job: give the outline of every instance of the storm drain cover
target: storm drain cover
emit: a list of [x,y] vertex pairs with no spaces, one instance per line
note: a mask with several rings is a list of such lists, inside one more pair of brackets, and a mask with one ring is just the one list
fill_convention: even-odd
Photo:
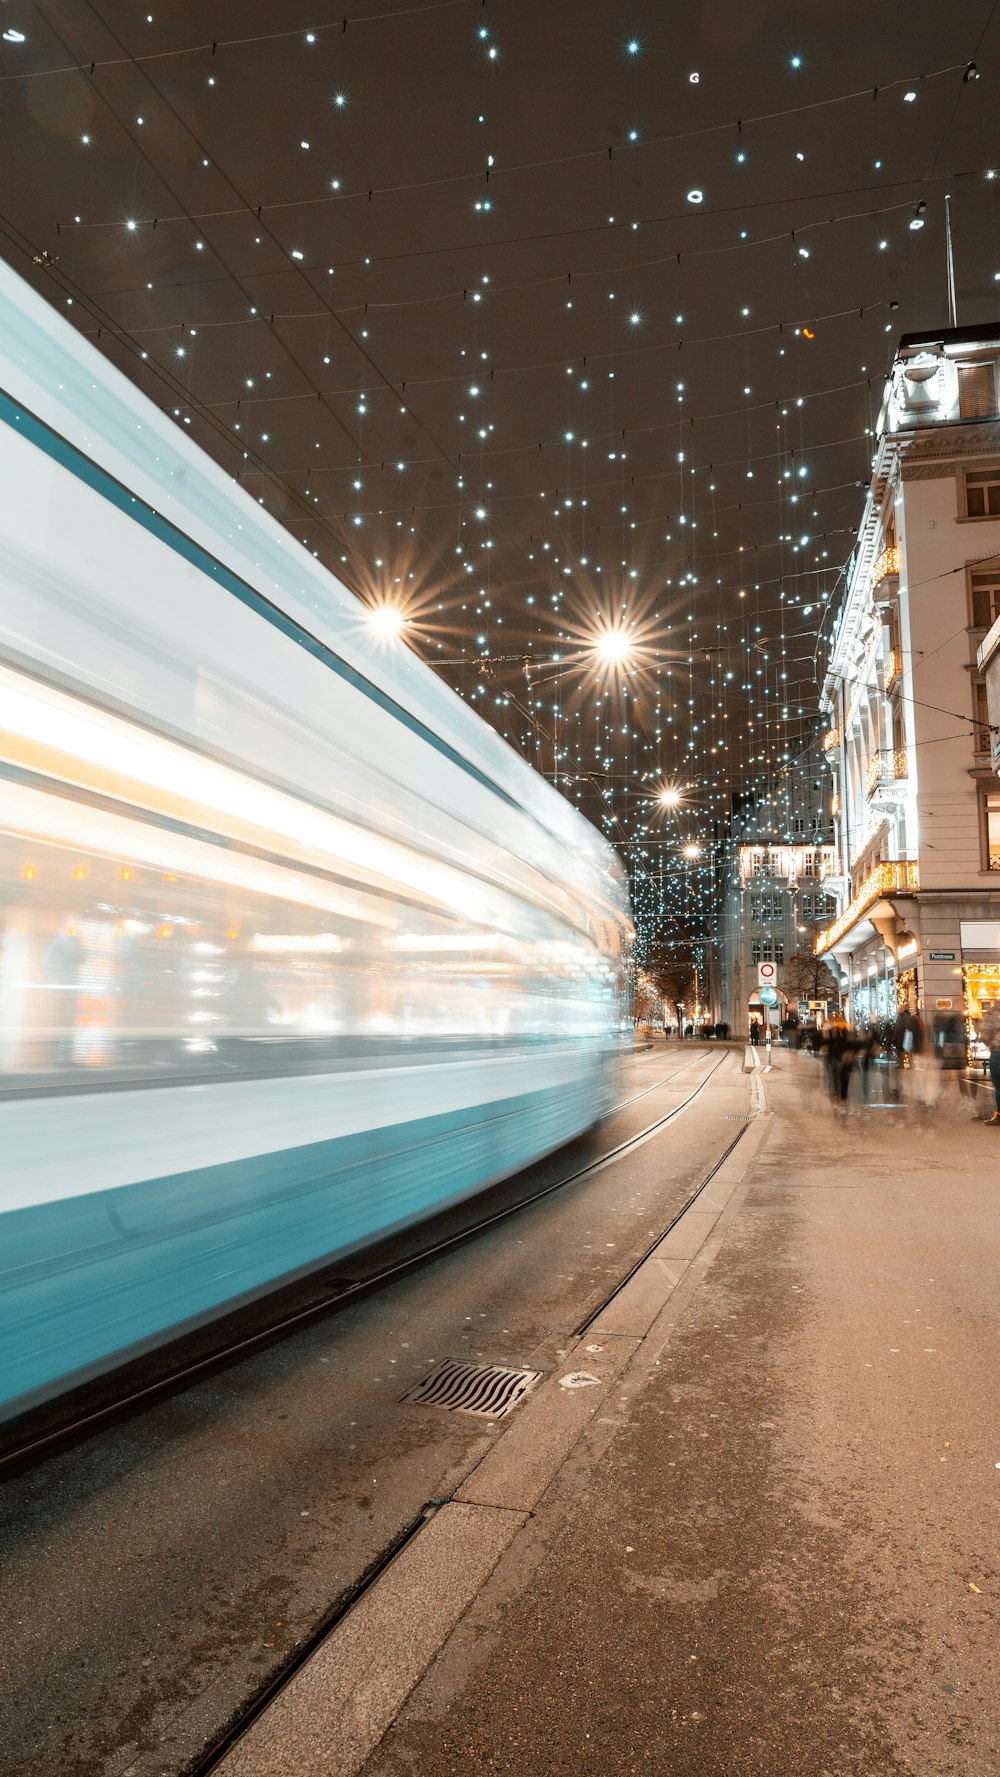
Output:
[[402,1397],[403,1401],[461,1411],[492,1418],[504,1417],[526,1395],[541,1377],[542,1373],[522,1368],[445,1359],[424,1379]]

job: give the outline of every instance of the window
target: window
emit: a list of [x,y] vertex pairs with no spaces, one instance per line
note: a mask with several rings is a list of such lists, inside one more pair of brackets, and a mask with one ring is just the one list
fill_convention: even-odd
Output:
[[803,854],[802,874],[807,877],[815,877],[819,875],[822,862],[822,856],[820,852],[808,848]]
[[1000,562],[994,566],[985,566],[969,574],[972,627],[988,630],[1000,613]]
[[751,956],[752,964],[756,965],[763,961],[770,961],[780,965],[784,964],[784,943],[774,943],[769,939],[753,940],[751,947]]
[[966,513],[968,517],[1000,516],[1000,464],[990,468],[978,470],[966,470],[964,475],[965,487]]
[[982,798],[986,860],[986,868],[991,871],[1000,871],[1000,793],[988,792]]
[[800,898],[800,911],[803,919],[813,919],[813,897],[811,893],[803,893]]
[[967,419],[991,417],[997,412],[995,374],[993,362],[982,362],[958,368],[960,417]]

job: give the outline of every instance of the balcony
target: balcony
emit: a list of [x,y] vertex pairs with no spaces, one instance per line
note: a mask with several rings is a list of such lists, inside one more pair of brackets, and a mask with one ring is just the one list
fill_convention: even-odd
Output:
[[884,690],[887,694],[900,673],[900,663],[895,650],[891,650],[886,661],[884,675]]
[[886,896],[894,894],[910,894],[919,890],[919,868],[915,861],[883,861],[876,866],[860,886],[848,907],[830,927],[818,934],[814,947],[816,954],[820,955],[840,941],[876,902]]
[[873,570],[873,591],[877,590],[884,580],[891,576],[899,576],[900,552],[897,545],[884,549],[875,562]]
[[822,743],[824,750],[828,753],[839,747],[841,737],[839,728],[833,727],[824,734]]
[[871,757],[866,774],[866,789],[869,800],[873,803],[887,801],[894,805],[899,799],[908,779],[908,756],[905,749],[880,749]]

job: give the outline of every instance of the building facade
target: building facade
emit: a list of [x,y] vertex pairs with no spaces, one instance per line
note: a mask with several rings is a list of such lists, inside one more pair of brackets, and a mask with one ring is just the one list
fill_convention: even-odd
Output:
[[1000,326],[902,337],[884,393],[865,513],[833,622],[821,698],[830,722],[824,745],[832,776],[836,860],[824,882],[837,898],[837,913],[815,945],[839,972],[852,1019],[864,1023],[891,1017],[907,1002],[931,1021],[937,1012],[963,1009],[973,1021],[1000,990],[1000,796],[992,764],[987,695],[977,651],[1000,612],[1000,421],[997,406]]
[[802,961],[814,946],[817,932],[828,924],[837,906],[825,881],[832,873],[834,851],[830,843],[829,788],[820,751],[813,745],[788,767],[765,794],[741,798],[734,807],[722,868],[719,923],[713,957],[712,998],[716,1018],[727,1023],[736,1035],[747,1035],[751,1018],[763,1019],[764,1010],[758,997],[758,963],[774,962],[781,1014],[795,1013],[813,997]]

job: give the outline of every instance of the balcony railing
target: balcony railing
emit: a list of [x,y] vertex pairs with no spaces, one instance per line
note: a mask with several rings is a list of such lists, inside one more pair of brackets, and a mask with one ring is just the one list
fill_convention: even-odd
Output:
[[872,756],[866,774],[866,789],[869,797],[883,786],[906,780],[908,776],[908,757],[906,749],[881,749]]
[[839,746],[840,742],[840,730],[834,726],[824,734],[822,744],[825,751],[829,752]]
[[877,865],[861,885],[847,908],[832,925],[818,935],[814,946],[816,954],[821,954],[839,941],[875,902],[885,895],[916,892],[919,888],[919,867],[916,862],[906,861],[882,862]]
[[884,549],[875,562],[873,572],[873,588],[877,588],[887,576],[899,574],[899,559],[900,553],[897,545]]

